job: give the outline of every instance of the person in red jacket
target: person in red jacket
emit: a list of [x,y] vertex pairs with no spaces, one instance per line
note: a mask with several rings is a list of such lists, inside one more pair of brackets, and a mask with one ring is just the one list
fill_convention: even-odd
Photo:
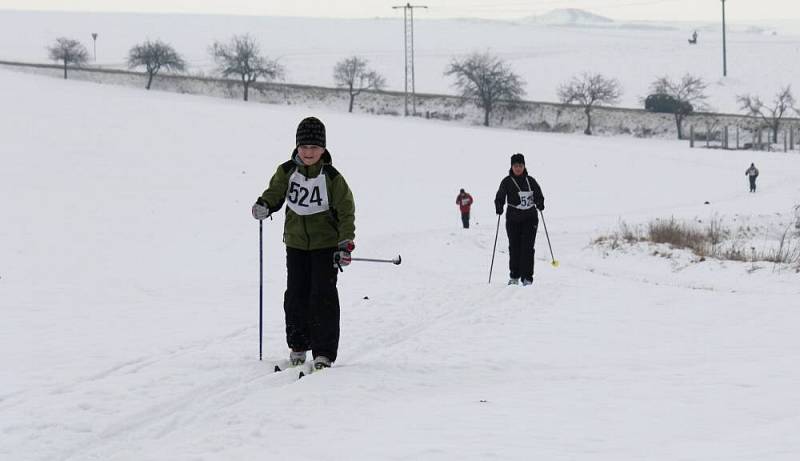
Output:
[[473,202],[473,197],[462,188],[456,200],[456,204],[459,205],[463,226],[465,229],[469,229],[470,209]]

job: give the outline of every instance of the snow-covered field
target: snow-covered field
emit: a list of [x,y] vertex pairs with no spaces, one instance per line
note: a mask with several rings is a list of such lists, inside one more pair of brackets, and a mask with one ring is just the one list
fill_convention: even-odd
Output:
[[[620,105],[640,108],[652,81],[665,74],[677,79],[687,71],[707,79],[712,110],[737,113],[736,94],[754,93],[769,101],[781,86],[798,83],[792,79],[800,70],[800,40],[796,23],[785,23],[776,29],[765,25],[731,24],[728,36],[728,78],[722,79],[722,36],[717,24],[667,24],[644,22],[597,27],[564,27],[532,23],[468,20],[429,20],[422,10],[415,17],[416,90],[421,93],[454,94],[453,81],[442,74],[453,57],[476,51],[489,51],[503,57],[527,84],[526,100],[557,101],[557,87],[579,72],[597,72],[619,79],[625,91]],[[372,67],[386,77],[389,90],[403,90],[404,75],[402,14],[398,10],[396,18],[356,19],[327,19],[192,15],[49,13],[0,11],[0,59],[47,63],[46,47],[61,35],[81,40],[93,53],[92,31],[97,33],[97,65],[123,68],[129,48],[147,39],[160,39],[172,44],[188,60],[192,72],[212,73],[214,66],[207,49],[214,40],[227,40],[234,34],[249,33],[260,41],[265,54],[278,59],[287,67],[286,81],[292,83],[333,86],[333,66],[341,59],[355,55],[368,59]],[[698,46],[689,46],[687,40],[695,28],[700,34]]]
[[[13,460],[247,460],[251,459],[448,460],[796,460],[800,455],[800,396],[799,275],[766,264],[699,262],[679,251],[669,260],[638,251],[606,253],[589,242],[625,222],[644,223],[658,217],[705,220],[716,215],[767,225],[785,221],[800,198],[800,160],[796,154],[698,151],[681,142],[558,135],[456,126],[445,123],[314,111],[327,123],[329,150],[356,195],[358,257],[404,257],[402,266],[354,264],[340,277],[342,336],[339,362],[331,370],[294,382],[288,374],[272,374],[271,361],[286,356],[281,305],[285,280],[282,218],[265,222],[265,361],[258,362],[258,225],[250,216],[250,205],[291,149],[296,124],[309,110],[57,80],[0,70],[2,166],[0,173],[0,459]],[[497,222],[491,201],[513,152],[522,151],[545,193],[547,224],[560,268],[551,268],[544,233],[539,233],[534,287],[506,287],[507,242],[501,229],[492,284],[486,284]],[[462,231],[454,200],[460,186],[474,195],[473,229]],[[743,172],[752,160],[761,170],[759,193],[749,195]]]

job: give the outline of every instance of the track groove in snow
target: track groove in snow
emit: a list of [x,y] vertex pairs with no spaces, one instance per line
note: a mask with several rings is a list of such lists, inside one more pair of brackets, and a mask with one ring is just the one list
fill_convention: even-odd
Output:
[[[339,279],[342,314],[340,357],[333,369],[295,382],[290,374],[273,374],[270,361],[285,356],[282,304],[285,276],[281,215],[265,224],[264,363],[257,363],[257,224],[248,216],[252,200],[287,154],[296,121],[309,114],[307,108],[255,105],[0,73],[0,94],[10,109],[0,112],[0,126],[7,127],[8,167],[0,170],[0,207],[9,218],[0,229],[0,282],[0,355],[0,458],[42,460],[254,459],[268,454],[277,459],[400,459],[609,460],[742,459],[796,460],[800,444],[793,435],[800,421],[797,319],[798,274],[767,268],[749,273],[750,263],[695,263],[677,253],[672,262],[635,249],[609,254],[587,244],[624,220],[640,224],[655,218],[706,219],[715,213],[772,228],[783,222],[800,195],[796,154],[689,151],[684,143],[515,132],[315,111],[327,124],[335,163],[353,188],[357,204],[357,255],[366,257],[403,256],[401,266],[352,264]],[[548,228],[560,267],[552,269],[542,228],[538,238],[534,287],[507,287],[507,242],[501,226],[492,284],[486,284],[497,220],[491,200],[512,153],[522,150],[546,194]],[[460,186],[475,196],[472,229],[461,231],[454,199]],[[743,170],[753,159],[765,174],[758,194],[747,195]]]

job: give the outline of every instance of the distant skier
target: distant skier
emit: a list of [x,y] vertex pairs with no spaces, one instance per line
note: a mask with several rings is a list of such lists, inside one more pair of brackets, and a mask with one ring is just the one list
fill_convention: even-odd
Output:
[[286,247],[287,287],[284,299],[287,344],[291,350],[290,361],[295,366],[305,362],[308,349],[312,351],[315,369],[329,368],[336,359],[340,332],[340,308],[337,287],[337,269],[350,264],[355,229],[354,220],[355,207],[352,193],[342,175],[333,167],[330,153],[326,148],[326,132],[324,124],[316,118],[310,117],[301,121],[296,130],[296,147],[291,154],[291,159],[279,165],[268,186],[252,207],[252,214],[255,219],[263,220],[280,209],[285,200],[287,204],[283,237]]
[[697,44],[698,38],[698,34],[696,30],[694,32],[693,30],[692,38],[688,40],[689,44],[693,45]]
[[528,175],[523,154],[517,153],[511,156],[511,168],[508,175],[501,182],[495,198],[496,214],[503,215],[503,204],[508,203],[506,219],[506,229],[509,242],[509,260],[510,276],[509,285],[518,285],[521,278],[523,286],[531,285],[533,281],[535,246],[535,240],[538,227],[538,210],[544,210],[544,199],[541,188],[534,178]]
[[754,163],[751,163],[750,167],[746,170],[745,175],[748,177],[749,181],[750,188],[749,192],[756,193],[756,179],[759,174],[759,170],[755,167]]
[[470,212],[471,206],[473,202],[473,197],[462,188],[456,200],[456,204],[459,206],[462,220],[463,228],[467,229],[469,228]]

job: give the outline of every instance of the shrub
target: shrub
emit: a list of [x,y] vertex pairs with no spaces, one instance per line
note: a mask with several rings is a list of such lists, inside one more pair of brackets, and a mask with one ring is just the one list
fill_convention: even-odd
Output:
[[622,221],[617,232],[597,238],[592,243],[597,244],[604,244],[614,251],[624,244],[634,244],[638,242],[649,242],[668,245],[672,248],[689,250],[703,260],[708,257],[724,260],[747,262],[763,261],[778,264],[794,264],[800,273],[800,241],[792,232],[793,223],[788,224],[774,246],[768,245],[761,249],[749,245],[745,242],[752,239],[750,228],[740,228],[735,235],[728,229],[724,227],[721,218],[714,217],[705,227],[680,222],[673,217],[669,219],[657,219],[647,224],[644,234],[637,228],[632,228]]
[[685,115],[690,114],[694,111],[692,104],[686,101],[680,102],[675,98],[668,94],[657,93],[649,95],[645,100],[645,109],[648,111],[658,113],[669,113],[671,114],[680,113]]

